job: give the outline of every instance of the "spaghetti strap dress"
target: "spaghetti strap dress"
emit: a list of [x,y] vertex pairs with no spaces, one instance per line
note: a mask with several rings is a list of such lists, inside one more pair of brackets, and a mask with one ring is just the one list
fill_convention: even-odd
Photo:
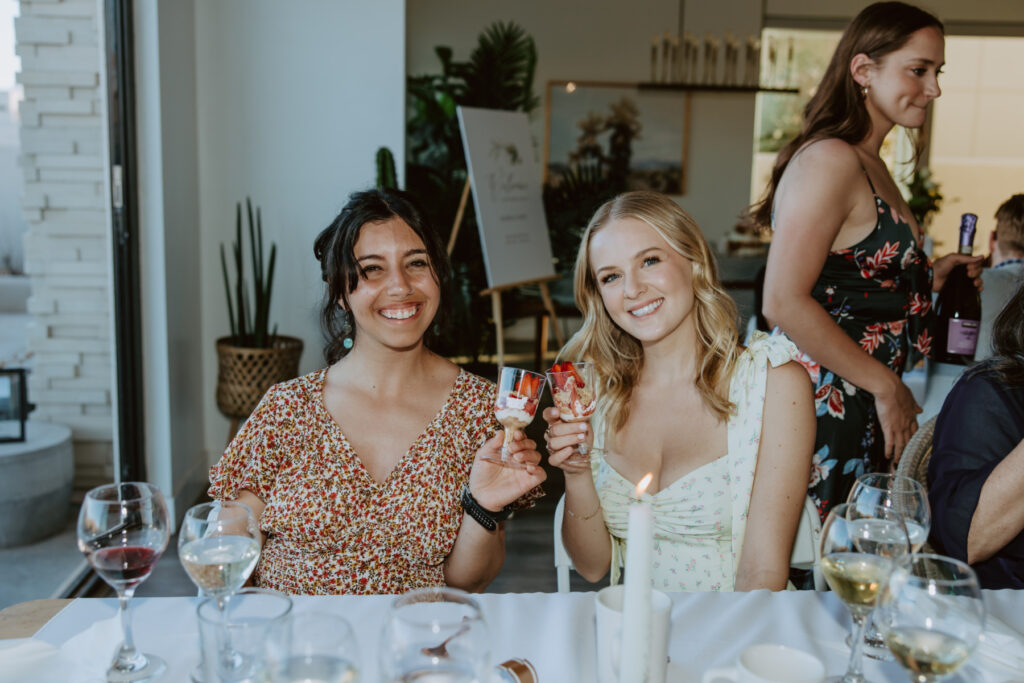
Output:
[[[909,223],[878,195],[865,170],[879,216],[874,230],[856,245],[829,253],[811,294],[848,336],[857,341],[862,349],[899,375],[923,356],[931,355],[931,297],[932,267]],[[888,462],[884,456],[884,441],[872,395],[801,352],[798,361],[806,368],[815,387],[817,431],[809,489],[823,520],[832,506],[844,502],[857,477],[866,472],[888,470]]]

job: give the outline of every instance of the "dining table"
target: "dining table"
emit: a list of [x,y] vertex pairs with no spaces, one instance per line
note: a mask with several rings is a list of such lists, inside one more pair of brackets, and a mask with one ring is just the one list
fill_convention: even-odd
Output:
[[[709,671],[733,665],[741,651],[753,643],[774,643],[800,649],[822,659],[830,676],[844,673],[850,653],[844,642],[852,624],[848,611],[832,592],[758,590],[744,593],[673,593],[667,682],[702,683]],[[539,683],[596,682],[595,592],[476,594],[487,624],[493,663],[515,658],[527,659],[535,666]],[[62,657],[94,658],[92,674],[87,666],[62,678],[51,678],[44,665],[20,680],[46,683],[96,680],[95,666],[108,660],[118,642],[117,599],[83,598],[71,600],[30,603],[0,612],[0,637],[21,637],[56,648]],[[986,590],[983,595],[990,621],[981,644],[961,671],[947,679],[951,683],[995,683],[1024,682],[1024,591]],[[199,658],[195,597],[137,598],[132,601],[134,641],[141,650],[161,655],[169,667],[162,681],[187,681]],[[361,682],[378,682],[377,648],[393,596],[294,596],[293,612],[316,611],[344,616],[353,626],[361,655]],[[864,674],[869,682],[903,682],[912,680],[895,662],[864,659]]]

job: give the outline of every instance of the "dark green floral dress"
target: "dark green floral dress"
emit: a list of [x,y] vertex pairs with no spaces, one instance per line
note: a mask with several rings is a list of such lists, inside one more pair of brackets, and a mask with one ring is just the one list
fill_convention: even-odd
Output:
[[[811,296],[824,307],[836,324],[868,353],[899,375],[922,355],[930,355],[931,290],[932,268],[909,224],[871,186],[879,218],[874,231],[854,246],[829,253]],[[884,442],[872,395],[801,353],[799,360],[808,371],[814,384],[817,431],[809,490],[823,519],[832,506],[844,502],[857,476],[866,472],[888,470],[888,462],[884,456]]]

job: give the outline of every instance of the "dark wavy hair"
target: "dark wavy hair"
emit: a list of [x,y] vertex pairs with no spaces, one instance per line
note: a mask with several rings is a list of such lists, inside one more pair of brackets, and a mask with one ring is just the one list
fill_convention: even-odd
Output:
[[850,65],[856,55],[863,53],[876,62],[903,47],[914,33],[924,28],[933,27],[944,33],[944,26],[937,17],[921,9],[902,2],[878,2],[863,9],[847,27],[813,96],[804,109],[804,120],[801,132],[780,151],[763,199],[751,208],[752,217],[759,225],[770,226],[775,195],[783,173],[797,151],[809,141],[836,137],[854,146],[866,138],[870,131],[871,121],[865,105],[860,87],[850,72]]
[[[354,254],[354,247],[364,225],[398,218],[405,222],[423,241],[434,277],[439,287],[441,304],[434,322],[443,324],[445,302],[450,301],[451,281],[451,268],[445,247],[423,210],[410,194],[396,189],[373,189],[353,193],[337,217],[316,238],[313,251],[320,264],[322,277],[325,284],[320,317],[322,331],[325,339],[324,355],[328,364],[333,364],[349,353],[343,344],[345,335],[354,338],[356,333],[354,323],[346,333],[345,322],[349,293],[356,289],[362,275]],[[339,299],[344,302],[344,310],[338,304]]]
[[993,360],[989,367],[1003,383],[1013,386],[1024,386],[1024,281],[1022,281],[1017,290],[994,320],[992,334]]

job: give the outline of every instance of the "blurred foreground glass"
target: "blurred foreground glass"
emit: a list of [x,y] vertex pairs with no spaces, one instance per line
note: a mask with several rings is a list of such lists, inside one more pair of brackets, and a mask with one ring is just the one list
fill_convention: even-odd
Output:
[[118,593],[123,640],[107,673],[107,680],[114,683],[151,680],[166,671],[166,663],[158,656],[140,653],[133,644],[129,603],[138,585],[147,578],[166,548],[169,539],[168,516],[164,499],[159,489],[147,483],[128,482],[101,486],[90,490],[85,496],[78,517],[77,530],[78,546],[98,574]]
[[337,615],[317,612],[304,612],[291,615],[290,638],[283,642],[271,641],[268,646],[275,662],[271,680],[277,683],[356,683],[359,679],[360,662],[357,642],[351,627],[345,619]]
[[829,679],[833,683],[865,683],[861,672],[861,651],[866,620],[875,606],[878,595],[895,567],[895,561],[909,553],[909,541],[902,517],[885,506],[842,504],[831,509],[822,528],[820,568],[830,587],[849,609],[853,621],[851,653],[846,675]]
[[490,680],[490,655],[487,628],[477,602],[463,591],[447,588],[429,588],[413,591],[397,598],[389,611],[379,647],[379,661],[382,681],[390,683],[406,683],[416,681],[443,681],[447,683],[472,683]]
[[911,680],[917,683],[928,683],[939,680],[957,671],[976,648],[985,623],[985,609],[977,576],[969,566],[957,560],[937,555],[923,554],[907,558],[895,569],[880,598],[875,620],[897,662],[911,674]]
[[245,588],[222,599],[223,607],[218,606],[217,598],[205,598],[197,608],[203,672],[203,680],[207,683],[238,683],[268,680],[273,666],[271,653],[288,651],[290,647],[289,621],[293,602],[287,595],[267,589]]

